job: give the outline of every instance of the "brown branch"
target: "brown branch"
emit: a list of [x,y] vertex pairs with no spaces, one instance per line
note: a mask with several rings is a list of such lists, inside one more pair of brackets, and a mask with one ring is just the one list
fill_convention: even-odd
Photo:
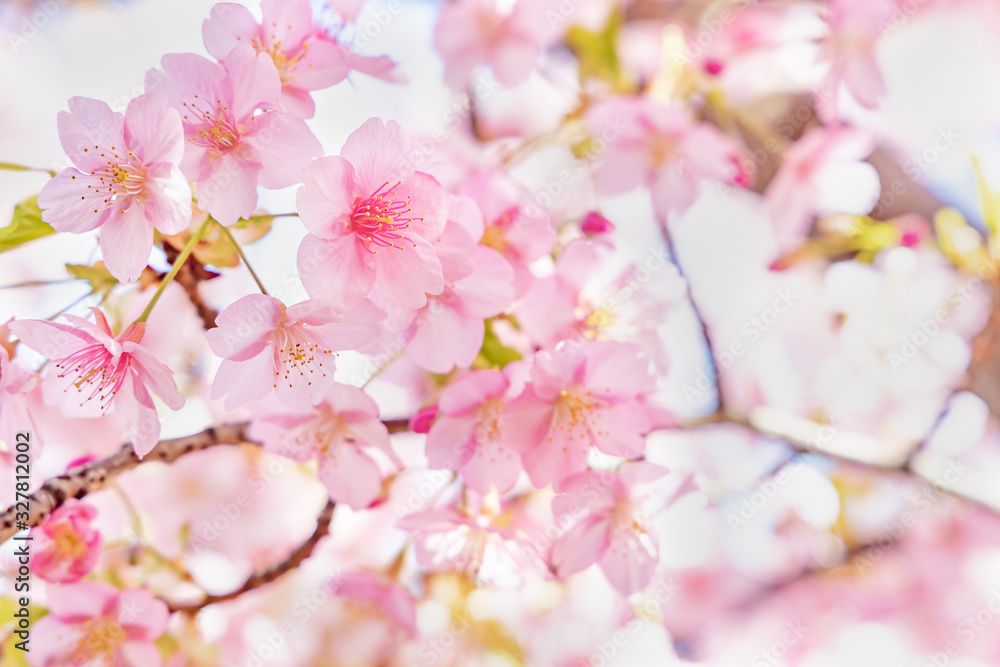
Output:
[[[216,327],[216,319],[219,313],[214,309],[206,304],[199,291],[199,282],[205,278],[199,278],[198,271],[191,265],[190,259],[180,269],[174,279],[183,289],[202,320],[205,331]],[[205,269],[199,266],[202,273],[206,273]]]
[[209,605],[234,599],[249,591],[274,581],[286,573],[296,568],[307,558],[311,555],[318,542],[329,533],[330,524],[336,504],[331,499],[318,516],[316,528],[311,536],[282,562],[264,571],[253,575],[238,589],[222,595],[208,595],[199,602],[188,604],[167,603],[170,610],[192,614]]
[[[59,476],[48,480],[28,497],[28,519],[22,523],[27,527],[38,526],[69,498],[80,498],[106,487],[117,476],[149,461],[158,461],[169,463],[187,454],[219,445],[260,445],[246,437],[247,422],[211,427],[199,433],[184,437],[160,441],[152,451],[141,460],[135,455],[132,445],[128,443],[108,457],[76,467]],[[19,511],[16,503],[5,510],[0,516],[0,545],[24,528],[18,526],[17,515]],[[409,422],[405,419],[383,420],[390,433],[409,431]]]

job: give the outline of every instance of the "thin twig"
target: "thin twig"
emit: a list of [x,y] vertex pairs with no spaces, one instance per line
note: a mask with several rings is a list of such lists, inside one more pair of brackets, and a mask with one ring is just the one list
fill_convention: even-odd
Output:
[[199,602],[189,604],[167,603],[170,610],[191,614],[195,613],[209,605],[234,599],[249,591],[274,581],[286,573],[296,568],[307,558],[311,555],[318,542],[329,533],[329,529],[335,506],[331,499],[318,516],[316,528],[311,536],[282,562],[264,571],[253,575],[239,588],[229,593],[218,595],[208,595]]

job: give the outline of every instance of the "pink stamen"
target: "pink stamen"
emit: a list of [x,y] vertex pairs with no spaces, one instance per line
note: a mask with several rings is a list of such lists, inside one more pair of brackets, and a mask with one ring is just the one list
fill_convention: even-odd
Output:
[[400,232],[408,228],[411,222],[424,220],[421,218],[414,218],[407,215],[413,209],[409,206],[410,198],[409,194],[405,200],[399,201],[392,199],[400,182],[391,187],[388,181],[368,197],[356,201],[351,219],[354,231],[365,241],[365,249],[375,255],[379,251],[372,246],[405,249],[402,241],[417,247],[413,240]]

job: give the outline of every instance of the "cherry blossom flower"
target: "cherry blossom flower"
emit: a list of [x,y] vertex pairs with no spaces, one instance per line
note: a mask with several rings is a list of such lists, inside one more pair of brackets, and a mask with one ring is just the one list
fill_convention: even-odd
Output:
[[851,197],[858,201],[858,209],[852,212],[860,214],[868,212],[878,199],[880,191],[879,178],[874,167],[862,161],[874,150],[874,137],[865,131],[846,127],[812,129],[785,152],[781,166],[765,193],[780,247],[785,251],[794,249],[808,233],[814,216],[829,209],[827,192],[842,183],[849,183],[856,193]]
[[419,565],[433,572],[457,572],[465,574],[480,583],[506,588],[521,588],[526,574],[547,571],[545,563],[529,542],[522,538],[517,529],[502,512],[502,507],[489,507],[475,492],[468,494],[473,500],[473,507],[464,509],[448,506],[411,514],[400,519],[399,527],[413,532],[416,558]]
[[658,539],[650,522],[653,512],[663,508],[660,490],[664,487],[662,478],[670,471],[655,464],[641,461],[627,464],[615,473],[588,471],[575,474],[562,481],[556,489],[560,494],[553,499],[553,513],[557,516],[575,516],[579,518],[554,544],[551,558],[557,574],[564,578],[597,562],[614,587],[625,596],[645,588],[652,580],[658,561]]
[[314,117],[316,107],[309,92],[337,84],[346,78],[352,68],[391,81],[400,81],[393,62],[386,56],[374,58],[354,54],[314,22],[309,0],[264,0],[261,4],[262,19],[259,24],[247,8],[236,3],[219,3],[213,7],[210,17],[202,24],[205,45],[210,54],[222,62],[237,45],[248,44],[257,52],[270,55],[279,73],[282,86],[278,109],[305,118]]
[[686,108],[676,104],[662,105],[647,97],[637,98],[616,98],[599,104],[589,111],[585,120],[593,136],[608,144],[594,172],[595,187],[599,193],[610,195],[624,193],[641,186],[650,188],[654,211],[662,219],[673,213],[682,213],[695,201],[703,181],[715,181],[732,185],[745,185],[748,177],[741,171],[739,151],[735,143],[712,125],[695,121]]
[[37,432],[29,406],[28,395],[37,385],[37,376],[22,367],[10,358],[10,354],[5,344],[10,323],[0,326],[0,440],[11,446],[16,442],[16,434],[24,430],[25,425],[30,425],[33,431]]
[[160,423],[150,391],[160,397],[170,409],[179,410],[184,404],[184,398],[178,390],[170,369],[159,361],[141,344],[145,331],[145,323],[134,323],[116,338],[105,316],[99,309],[93,308],[96,324],[69,314],[62,316],[74,326],[40,320],[25,320],[12,323],[10,327],[25,345],[50,358],[52,362],[41,387],[47,404],[59,407],[68,417],[97,417],[105,414],[113,407],[140,459],[151,450],[159,441]]
[[416,603],[412,594],[404,587],[379,573],[364,571],[357,571],[338,576],[332,587],[334,594],[353,603],[366,607],[376,614],[382,615],[412,638],[417,636],[416,615]]
[[871,109],[876,107],[879,99],[885,92],[885,83],[875,55],[875,48],[885,26],[889,25],[897,8],[896,0],[832,0],[829,5],[829,18],[830,34],[825,43],[830,68],[820,95],[818,109],[831,120],[836,120],[840,85],[862,106]]
[[90,572],[101,554],[101,535],[91,524],[98,511],[91,505],[70,498],[66,503],[55,510],[48,519],[31,533],[35,540],[30,566],[33,573],[46,581],[63,584],[75,582]]
[[66,585],[49,587],[47,592],[50,613],[37,621],[33,628],[31,650],[25,654],[31,667],[57,667],[63,665],[119,665],[123,667],[156,667],[162,664],[161,653],[153,642],[166,631],[169,615],[166,604],[143,589],[118,590],[111,585],[102,581],[89,580]]
[[[553,347],[563,340],[613,340],[638,344],[661,372],[666,372],[668,360],[664,342],[658,331],[673,307],[684,298],[687,286],[674,265],[668,261],[665,253],[653,252],[643,265],[628,266],[618,271],[605,271],[616,249],[605,239],[599,237],[594,240],[583,238],[569,242],[558,256],[554,275],[534,279],[515,311],[521,328],[541,348]],[[641,272],[659,272],[655,281],[640,281],[635,276]]]
[[435,254],[430,241],[442,233],[446,222],[447,198],[437,180],[402,161],[406,141],[399,124],[372,118],[349,137],[339,156],[324,157],[314,161],[305,169],[297,200],[300,216],[310,233],[299,246],[298,259],[299,274],[309,295],[314,298],[330,298],[340,307],[349,308],[369,296],[378,305],[394,305],[406,308],[420,308],[426,304],[428,295],[440,294],[444,287],[441,264]]
[[592,445],[605,454],[626,458],[634,458],[642,454],[645,448],[644,434],[653,427],[653,412],[641,399],[650,388],[649,361],[636,345],[614,342],[589,342],[579,348],[565,345],[537,354],[531,372],[531,383],[520,396],[508,405],[506,414],[510,440],[521,448],[524,466],[535,487],[543,487],[585,469]]
[[551,252],[556,242],[556,234],[547,215],[537,206],[524,204],[524,195],[513,181],[497,172],[487,171],[478,171],[471,174],[458,188],[457,194],[473,199],[481,210],[486,227],[479,242],[500,252],[512,267],[515,274],[515,295],[520,296],[528,286],[532,277],[527,265]]
[[249,44],[233,48],[220,64],[194,54],[167,54],[161,60],[163,71],[151,70],[146,77],[146,91],[164,93],[181,116],[187,142],[181,166],[186,178],[197,183],[198,204],[223,225],[229,226],[241,218],[249,218],[256,209],[258,184],[267,188],[283,188],[298,182],[303,167],[322,152],[322,146],[300,117],[274,110],[281,95],[281,77],[269,55],[258,54]]
[[356,511],[366,508],[380,495],[383,477],[379,464],[370,453],[378,449],[393,462],[399,461],[392,450],[388,430],[379,419],[379,408],[375,401],[359,388],[331,383],[320,402],[314,406],[305,405],[279,410],[267,409],[250,424],[249,437],[261,440],[269,451],[299,461],[318,460],[320,480],[326,488],[332,501],[344,503]]
[[224,359],[213,383],[212,399],[226,397],[225,408],[230,409],[261,399],[273,389],[282,402],[294,406],[302,403],[309,405],[319,400],[333,383],[336,352],[356,348],[368,342],[380,332],[379,323],[386,315],[367,300],[347,312],[338,312],[329,301],[309,300],[287,307],[275,298],[260,294],[252,294],[241,298],[226,308],[216,319],[217,327],[206,333],[211,350]]
[[463,224],[453,219],[433,247],[442,265],[445,288],[441,294],[429,297],[426,306],[419,310],[406,332],[408,356],[421,367],[436,373],[446,373],[456,366],[465,367],[472,363],[482,346],[485,333],[485,319],[499,314],[514,300],[513,271],[505,259],[493,249],[476,243],[483,231],[481,217]]
[[496,0],[459,0],[444,6],[434,34],[434,43],[445,62],[445,81],[455,89],[465,89],[473,71],[479,65],[488,65],[502,85],[512,86],[525,81],[534,69],[541,54],[541,37],[535,14],[530,12],[530,2],[524,0],[514,3],[504,3],[509,8],[503,11]]
[[128,105],[124,115],[114,111],[104,102],[82,97],[70,98],[68,112],[59,112],[58,125],[62,146],[75,166],[63,170],[43,187],[38,199],[43,219],[60,232],[80,233],[100,228],[101,247],[106,267],[121,282],[135,281],[147,263],[153,243],[154,228],[165,234],[176,234],[187,228],[192,218],[190,188],[179,167],[184,150],[184,136],[179,116],[163,96],[147,94],[134,98]]
[[427,434],[426,451],[429,466],[433,468],[446,468],[458,470],[467,485],[483,494],[487,494],[494,485],[500,494],[510,490],[515,484],[522,469],[519,448],[511,440],[504,409],[509,399],[519,393],[524,383],[511,382],[511,377],[515,377],[520,365],[516,362],[507,366],[508,371],[487,370],[475,371],[448,385],[442,394],[438,407],[440,411]]

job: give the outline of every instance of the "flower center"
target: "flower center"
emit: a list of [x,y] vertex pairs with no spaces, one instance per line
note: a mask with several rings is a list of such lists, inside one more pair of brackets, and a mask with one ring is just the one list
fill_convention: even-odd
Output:
[[393,199],[396,189],[402,182],[398,182],[390,188],[390,183],[386,182],[369,197],[356,200],[351,218],[353,230],[364,242],[365,248],[372,254],[378,254],[377,247],[385,247],[403,250],[406,243],[416,247],[415,242],[401,232],[409,227],[411,222],[424,220],[421,218],[414,218],[408,215],[412,210],[409,204],[410,196],[402,200]]
[[241,132],[226,105],[222,103],[221,99],[217,99],[214,105],[205,101],[196,94],[192,103],[184,102],[183,106],[185,110],[183,121],[193,129],[193,135],[188,137],[188,141],[198,146],[207,147],[213,155],[220,156],[240,143]]
[[[73,378],[72,385],[80,395],[82,406],[92,400],[97,399],[101,406],[102,413],[106,412],[112,400],[124,382],[128,368],[128,360],[126,355],[113,356],[103,345],[93,345],[81,349],[56,363],[55,367],[61,371],[57,378]],[[68,386],[64,391],[70,391]]]
[[102,617],[85,621],[82,626],[83,635],[72,655],[75,664],[83,664],[93,660],[103,659],[97,664],[117,664],[116,655],[119,648],[126,640],[127,636],[123,628],[114,618],[103,616]]
[[505,252],[509,244],[504,231],[503,227],[496,225],[489,225],[485,227],[483,236],[480,242],[483,245],[491,248],[501,253]]
[[89,153],[92,149],[105,161],[105,167],[91,171],[90,175],[98,177],[99,185],[95,188],[88,187],[95,191],[89,196],[98,196],[103,198],[103,203],[110,205],[128,197],[144,195],[146,170],[139,162],[133,152],[129,152],[124,155],[117,147],[103,148],[99,145],[94,145],[93,149],[87,148],[83,151]]
[[650,139],[648,150],[652,169],[656,170],[673,157],[677,147],[676,143],[672,137],[661,135],[656,135]]
[[[594,438],[590,419],[596,409],[604,406],[603,402],[598,399],[593,398],[591,392],[587,392],[581,395],[576,387],[569,390],[562,390],[556,399],[552,429],[554,431],[565,431],[565,439],[572,444],[580,444],[588,452]],[[602,431],[599,435],[608,435]],[[563,450],[568,450],[564,445]]]
[[54,544],[55,551],[58,556],[59,560],[74,561],[80,559],[86,554],[87,546],[80,534],[69,525],[65,523],[58,523],[48,529]]
[[257,35],[251,39],[251,45],[257,53],[266,53],[271,56],[275,66],[278,69],[282,85],[286,85],[296,77],[289,71],[307,55],[309,46],[307,38],[290,58],[289,54],[290,50],[284,48],[282,40],[276,39],[276,35],[272,34],[271,46],[266,48]]
[[504,402],[503,398],[499,397],[485,401],[478,409],[478,421],[476,431],[476,441],[479,443],[494,442],[499,439]]
[[290,388],[298,378],[302,378],[308,385],[312,385],[312,376],[326,377],[327,369],[324,365],[324,359],[331,361],[329,357],[334,354],[333,350],[323,348],[320,342],[314,339],[302,325],[297,323],[289,323],[288,325],[280,327],[275,331],[274,350],[274,363],[275,389],[279,380],[286,382]]

